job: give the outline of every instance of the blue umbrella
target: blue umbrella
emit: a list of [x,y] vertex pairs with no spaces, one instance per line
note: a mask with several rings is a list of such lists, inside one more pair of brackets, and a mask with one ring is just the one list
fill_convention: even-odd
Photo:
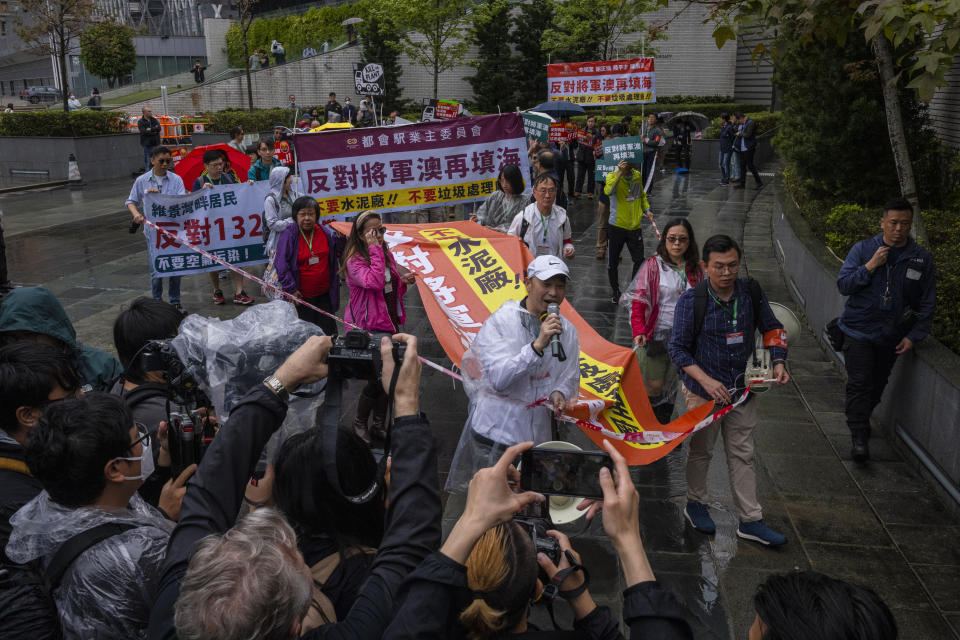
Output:
[[586,113],[584,109],[578,105],[567,101],[548,101],[536,106],[531,110],[546,113],[555,117],[579,115],[583,115]]

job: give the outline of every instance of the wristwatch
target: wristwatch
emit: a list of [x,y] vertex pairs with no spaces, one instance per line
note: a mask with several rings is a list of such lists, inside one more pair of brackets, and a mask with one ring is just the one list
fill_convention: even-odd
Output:
[[263,380],[264,384],[274,392],[279,398],[285,402],[289,401],[289,393],[280,380],[272,374]]

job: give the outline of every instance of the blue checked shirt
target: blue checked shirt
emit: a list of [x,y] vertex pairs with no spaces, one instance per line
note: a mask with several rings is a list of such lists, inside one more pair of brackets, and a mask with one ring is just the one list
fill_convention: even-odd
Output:
[[163,177],[157,176],[151,171],[143,174],[136,179],[127,200],[125,201],[125,205],[133,204],[139,207],[142,206],[144,196],[147,190],[151,188],[157,188],[162,194],[175,195],[182,195],[186,193],[184,185],[180,176],[169,170]]
[[[729,389],[741,390],[745,387],[743,376],[747,361],[755,347],[755,327],[749,288],[743,278],[735,281],[734,297],[722,307],[711,296],[712,289],[709,284],[704,321],[699,334],[695,338],[694,323],[694,289],[690,288],[682,294],[676,306],[673,330],[668,345],[668,351],[673,362],[680,369],[683,382],[687,389],[701,397],[710,399],[709,395],[694,378],[681,369],[696,363],[710,377],[721,382]],[[761,333],[775,329],[783,328],[772,312],[765,294],[761,292],[759,307],[759,324]],[[727,345],[728,333],[743,331],[743,343]],[[773,360],[786,358],[787,350],[781,347],[770,347]],[[736,329],[734,328],[732,314],[734,299],[738,300]]]

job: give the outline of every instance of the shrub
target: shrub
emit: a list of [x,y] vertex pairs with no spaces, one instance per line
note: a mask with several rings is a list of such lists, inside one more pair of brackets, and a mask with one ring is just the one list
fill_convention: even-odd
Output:
[[879,218],[879,211],[868,211],[858,204],[841,204],[833,207],[825,221],[825,238],[827,246],[839,257],[844,258],[854,244],[875,232],[877,228],[876,222]]
[[960,245],[957,241],[960,236],[960,206],[949,210],[926,210],[921,213],[926,224],[930,246],[928,248],[933,256],[937,271],[937,301],[934,319],[933,335],[956,353],[960,354]]
[[121,133],[126,130],[127,115],[118,111],[80,111],[66,112],[50,110],[44,111],[17,112],[0,114],[0,136],[80,137]]
[[212,133],[229,133],[232,128],[239,125],[247,132],[267,132],[272,131],[274,125],[281,122],[286,126],[292,126],[293,113],[289,110],[281,108],[257,109],[253,111],[241,109],[230,109],[204,114],[203,118],[211,122],[208,131]]

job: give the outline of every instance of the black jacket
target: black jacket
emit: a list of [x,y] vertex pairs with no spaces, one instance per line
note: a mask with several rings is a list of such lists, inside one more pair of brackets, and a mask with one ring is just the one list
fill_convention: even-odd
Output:
[[[401,605],[384,636],[383,640],[407,640],[458,639],[466,637],[457,621],[459,614],[469,603],[470,592],[467,584],[466,567],[438,552],[429,556],[407,579],[400,594]],[[643,582],[624,590],[623,620],[629,628],[631,640],[686,640],[694,637],[684,617],[684,610],[672,593],[660,587],[657,582]],[[618,622],[614,620],[609,609],[598,605],[591,613],[574,623],[574,632],[533,630],[518,634],[507,634],[502,637],[514,640],[576,638],[595,640],[622,640]]]
[[150,118],[145,118],[141,117],[138,122],[138,127],[140,134],[140,146],[145,147],[153,148],[160,144],[160,138],[161,126],[159,122],[155,117],[151,116]]
[[[384,537],[373,563],[370,576],[364,584],[346,618],[340,622],[315,629],[303,637],[379,640],[393,613],[395,595],[402,581],[440,542],[440,505],[437,472],[436,444],[425,415],[396,418],[391,430],[393,466],[391,472],[390,505],[387,512]],[[281,425],[286,413],[286,405],[263,385],[258,385],[233,410],[229,420],[214,440],[190,483],[182,504],[180,519],[170,539],[163,576],[151,616],[149,639],[170,639],[177,638],[173,618],[175,602],[191,556],[198,542],[207,535],[225,532],[232,526],[240,510],[246,485],[270,436]]]
[[11,531],[10,520],[11,516],[24,505],[38,495],[43,489],[42,484],[28,473],[26,466],[23,446],[3,438],[0,442],[0,557],[5,558],[4,550],[9,539]]

